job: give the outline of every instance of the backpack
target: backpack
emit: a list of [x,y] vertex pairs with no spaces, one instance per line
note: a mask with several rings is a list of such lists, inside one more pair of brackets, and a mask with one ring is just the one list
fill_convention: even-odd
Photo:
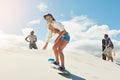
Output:
[[107,46],[109,42],[111,42],[110,46],[113,50],[114,48],[114,46],[110,38],[108,38],[107,41]]

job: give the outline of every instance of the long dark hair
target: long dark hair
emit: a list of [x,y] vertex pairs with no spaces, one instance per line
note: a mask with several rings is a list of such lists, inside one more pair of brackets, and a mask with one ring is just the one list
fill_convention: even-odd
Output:
[[52,20],[55,21],[55,19],[52,15],[52,14],[49,13],[43,16],[45,20],[46,18],[46,16],[51,16]]

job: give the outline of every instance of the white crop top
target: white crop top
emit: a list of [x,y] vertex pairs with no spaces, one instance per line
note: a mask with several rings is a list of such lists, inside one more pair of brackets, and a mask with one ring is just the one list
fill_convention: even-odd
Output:
[[65,30],[64,28],[64,24],[63,26],[60,22],[57,22],[53,21],[52,26],[60,30],[61,31]]
[[[65,30],[64,25],[63,25],[59,22],[53,21],[53,23],[51,25],[55,28],[59,29],[60,31],[64,31]],[[54,33],[50,30],[48,28],[48,33],[46,42],[49,42],[52,37],[55,33]],[[48,25],[48,27],[49,27],[49,26]]]

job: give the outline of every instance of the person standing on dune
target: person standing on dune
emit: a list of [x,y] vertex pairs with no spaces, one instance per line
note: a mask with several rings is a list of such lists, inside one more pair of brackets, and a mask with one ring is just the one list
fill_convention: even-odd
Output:
[[[105,47],[106,43],[105,45],[105,39],[102,39],[102,52],[105,50],[106,46]],[[106,57],[104,53],[102,53],[102,59],[105,60],[106,60]]]
[[28,43],[29,41],[29,47],[30,49],[35,48],[33,49],[38,49],[36,44],[37,40],[37,38],[35,34],[34,36],[34,31],[32,31],[31,30],[30,35],[28,35],[25,39]]
[[114,46],[111,40],[108,36],[108,34],[104,34],[105,42],[105,46],[104,44],[105,48],[103,52],[104,54],[108,59],[108,62],[110,59],[112,63],[113,62],[112,51],[112,50],[114,47]]
[[47,22],[48,28],[48,36],[45,44],[43,48],[45,50],[46,49],[49,42],[52,37],[53,32],[54,33],[59,35],[58,36],[54,42],[53,50],[54,52],[55,58],[55,62],[53,62],[53,64],[58,65],[59,65],[59,59],[60,57],[61,67],[60,65],[59,70],[62,70],[60,71],[65,70],[65,66],[64,59],[65,61],[64,57],[63,50],[66,46],[68,43],[70,39],[69,33],[65,30],[64,26],[59,22],[56,22],[53,16],[51,15],[53,14],[46,14],[45,16],[44,14],[44,18]]

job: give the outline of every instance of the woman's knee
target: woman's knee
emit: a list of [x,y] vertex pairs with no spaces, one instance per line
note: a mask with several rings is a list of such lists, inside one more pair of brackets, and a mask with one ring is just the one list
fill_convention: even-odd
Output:
[[63,49],[59,48],[58,50],[59,51],[57,52],[62,54]]
[[52,47],[53,50],[57,50],[57,47],[55,46]]

